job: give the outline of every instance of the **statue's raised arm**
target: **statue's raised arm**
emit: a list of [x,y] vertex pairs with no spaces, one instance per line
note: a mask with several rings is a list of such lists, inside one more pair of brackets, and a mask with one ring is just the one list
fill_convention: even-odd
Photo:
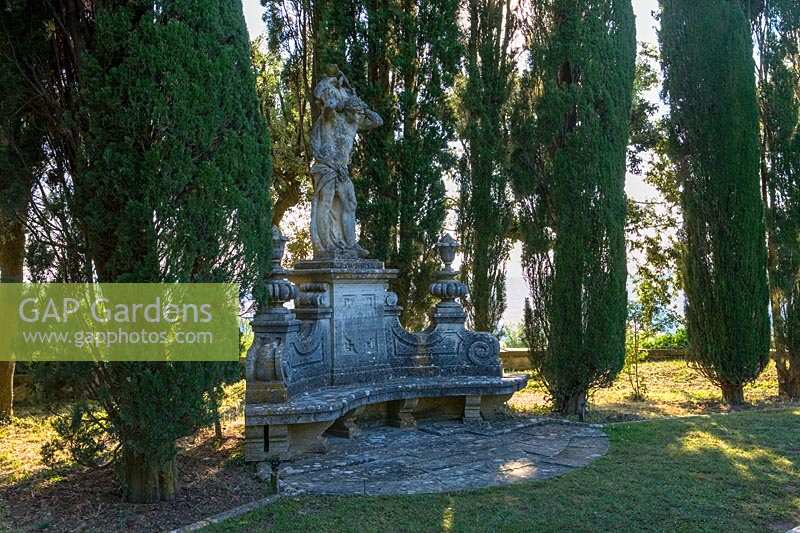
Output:
[[378,113],[365,106],[358,117],[358,122],[359,130],[364,131],[379,127],[383,125],[383,119]]
[[[368,105],[358,96],[353,89],[350,89],[351,95],[349,99],[345,102],[344,107],[345,111],[349,114],[349,119],[356,123],[359,131],[364,131],[373,129],[383,125],[383,119],[378,113],[370,109]],[[346,83],[349,87],[349,82]]]

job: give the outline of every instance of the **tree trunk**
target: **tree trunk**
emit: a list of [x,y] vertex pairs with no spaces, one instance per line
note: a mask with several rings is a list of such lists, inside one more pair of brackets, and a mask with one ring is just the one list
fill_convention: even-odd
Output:
[[558,398],[555,402],[556,411],[560,414],[565,415],[577,415],[582,422],[585,418],[587,407],[587,395],[586,391],[580,391],[566,397]]
[[[775,347],[773,358],[776,365],[779,395],[792,400],[800,400],[800,363],[800,357],[794,357],[786,337],[786,327],[782,306],[784,299],[783,291],[779,288],[773,287],[771,293],[771,306],[773,321],[773,335]],[[777,277],[770,271],[771,281]]]
[[224,437],[222,429],[218,401],[214,395],[211,400],[211,408],[212,412],[215,435],[215,440],[219,443],[223,443]]
[[796,401],[800,400],[800,376],[798,375],[791,376],[791,372],[782,380],[779,380],[779,394],[784,397],[788,398],[789,400]]
[[0,361],[0,424],[9,421],[13,418],[13,390],[15,363],[7,361]]
[[797,364],[792,364],[792,359],[786,354],[776,354],[775,359],[778,370],[778,383],[779,395],[793,401],[800,400],[800,369]]
[[730,406],[734,407],[743,405],[745,403],[743,389],[743,384],[722,383],[721,386],[723,397],[723,401]]
[[[0,282],[17,283],[22,282],[23,274],[25,239],[24,226],[21,219],[0,217]],[[15,367],[15,361],[0,361],[0,421],[9,420],[13,417],[13,382]]]
[[178,489],[178,484],[176,462],[174,458],[163,464],[159,464],[151,461],[147,457],[140,454],[124,454],[123,459],[123,468],[125,487],[125,499],[131,503],[156,503],[160,501],[170,501],[174,499]]

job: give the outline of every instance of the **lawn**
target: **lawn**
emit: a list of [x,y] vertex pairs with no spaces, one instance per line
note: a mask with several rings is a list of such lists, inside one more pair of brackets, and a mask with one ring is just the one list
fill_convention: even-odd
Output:
[[[613,448],[609,456],[589,468],[554,481],[471,494],[406,498],[320,498],[282,501],[276,508],[247,518],[254,528],[271,523],[290,530],[308,528],[335,530],[347,523],[368,530],[392,529],[420,530],[527,529],[529,524],[553,524],[540,530],[606,528],[671,529],[676,523],[689,530],[694,522],[707,529],[772,530],[782,533],[800,522],[800,482],[797,463],[800,452],[800,407],[778,400],[774,366],[770,366],[757,382],[745,389],[751,408],[785,408],[768,412],[745,411],[724,416],[663,420],[608,426]],[[0,427],[0,531],[39,529],[70,531],[78,529],[145,531],[181,526],[264,496],[265,485],[255,480],[243,462],[242,416],[243,382],[229,387],[221,409],[225,415],[225,443],[216,445],[210,428],[182,441],[179,463],[182,489],[177,502],[146,506],[130,506],[120,500],[121,490],[111,469],[91,472],[67,461],[52,469],[42,463],[39,450],[54,434],[50,425],[51,415],[33,406],[20,405],[13,424]],[[610,388],[596,392],[591,399],[590,420],[604,422],[725,412],[719,392],[683,361],[645,362],[640,369],[649,390],[645,402],[629,401],[631,388],[624,375]],[[519,412],[542,414],[548,410],[543,389],[535,382],[512,398],[512,407]],[[233,522],[227,529],[248,529]]]
[[[720,390],[712,385],[696,370],[690,367],[682,360],[658,360],[640,364],[640,376],[647,390],[644,402],[630,400],[633,390],[627,376],[623,372],[611,387],[597,390],[591,396],[587,421],[601,423],[664,417],[682,416],[726,411]],[[745,387],[745,397],[749,404],[746,408],[795,407],[778,398],[777,375],[774,361],[768,366],[755,382]],[[531,379],[527,388],[515,395],[510,403],[515,410],[527,413],[546,414],[549,410],[545,392],[540,383]]]
[[766,412],[746,412],[654,421],[616,424],[607,428],[612,446],[608,455],[589,466],[552,480],[465,493],[396,497],[307,497],[283,500],[272,506],[208,529],[214,532],[262,531],[410,531],[695,531],[783,532],[800,523],[800,408]]

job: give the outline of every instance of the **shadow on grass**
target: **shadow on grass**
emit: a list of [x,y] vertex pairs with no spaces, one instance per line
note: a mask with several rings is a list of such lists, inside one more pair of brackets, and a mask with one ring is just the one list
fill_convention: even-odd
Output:
[[283,500],[276,505],[218,526],[211,531],[263,531],[268,523],[279,531],[660,531],[774,531],[782,533],[800,522],[800,451],[797,438],[800,433],[800,410],[773,412],[747,412],[691,419],[666,420],[616,426],[608,429],[611,445],[610,453],[589,466],[551,480],[464,493],[397,497],[311,497]]

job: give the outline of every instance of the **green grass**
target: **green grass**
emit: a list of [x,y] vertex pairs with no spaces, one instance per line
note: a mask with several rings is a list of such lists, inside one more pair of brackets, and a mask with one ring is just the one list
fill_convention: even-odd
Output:
[[[720,390],[712,384],[696,370],[690,367],[682,360],[647,361],[640,365],[640,376],[646,388],[645,401],[631,401],[633,390],[626,374],[622,373],[610,387],[593,391],[589,404],[588,421],[600,423],[626,420],[681,416],[726,411]],[[771,362],[755,382],[745,386],[745,396],[750,408],[785,407],[796,407],[778,397],[777,374],[775,364]],[[514,395],[509,405],[519,412],[537,414],[549,414],[550,408],[544,388],[538,381],[531,379],[527,388]]]
[[41,471],[44,467],[41,460],[40,452],[42,445],[56,435],[52,425],[53,416],[40,410],[32,409],[22,410],[18,408],[17,415],[10,424],[0,425],[0,488],[5,484],[19,482]]
[[465,493],[396,497],[307,497],[281,500],[277,504],[208,529],[223,532],[276,530],[313,532],[332,531],[687,531],[783,532],[800,523],[800,409],[765,412],[749,412],[613,425],[606,428],[612,445],[608,455],[587,467],[552,480]]
[[[551,481],[452,495],[380,498],[349,498],[317,497],[282,501],[276,506],[224,524],[218,531],[259,531],[271,526],[278,531],[469,531],[648,530],[671,531],[774,531],[781,533],[800,523],[800,409],[779,399],[773,363],[756,382],[745,389],[752,408],[789,407],[793,410],[763,412],[749,411],[729,414],[615,425],[608,428],[612,446],[609,455],[589,467]],[[631,387],[623,374],[610,388],[596,391],[591,398],[590,420],[602,422],[715,413],[726,410],[718,390],[681,360],[644,362],[640,370],[648,389],[645,402],[630,401]],[[41,462],[40,447],[54,436],[51,413],[35,407],[21,405],[11,425],[0,426],[0,495],[4,487],[38,477],[40,486],[50,485],[73,466],[68,460],[63,468],[49,469]],[[242,434],[241,404],[245,385],[241,381],[226,388],[226,395],[220,407],[227,431]],[[532,381],[529,386],[510,401],[515,410],[528,414],[548,414],[549,408],[542,385]],[[241,441],[230,441],[226,465],[240,465],[243,461]],[[0,532],[9,531],[11,508],[4,508],[0,497]],[[204,441],[211,432],[206,428],[194,440]]]

